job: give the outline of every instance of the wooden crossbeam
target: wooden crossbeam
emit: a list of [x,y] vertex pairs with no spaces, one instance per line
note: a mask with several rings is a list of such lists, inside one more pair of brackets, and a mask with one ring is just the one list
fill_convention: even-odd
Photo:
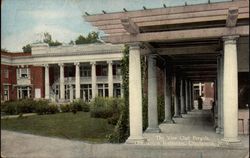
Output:
[[227,19],[226,22],[226,26],[229,27],[235,27],[236,26],[239,12],[239,9],[237,8],[229,8],[228,13]]
[[121,21],[123,28],[131,34],[138,34],[139,33],[139,29],[135,23],[129,18],[125,18],[127,19],[121,19]]

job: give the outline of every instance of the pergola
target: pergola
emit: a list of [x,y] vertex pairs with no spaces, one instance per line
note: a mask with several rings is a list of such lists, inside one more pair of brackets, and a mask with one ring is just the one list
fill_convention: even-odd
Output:
[[[140,55],[148,55],[148,80],[149,126],[146,132],[160,132],[157,120],[157,99],[156,62],[157,56],[162,57],[171,68],[167,66],[163,69],[166,74],[164,90],[165,96],[165,113],[166,117],[165,122],[171,122],[171,85],[170,80],[174,86],[174,90],[175,116],[177,117],[182,113],[192,110],[191,101],[191,83],[198,82],[211,81],[216,83],[217,87],[218,113],[218,127],[216,131],[219,133],[224,133],[224,140],[228,142],[237,142],[238,130],[238,90],[237,86],[238,82],[237,73],[237,38],[249,37],[249,0],[234,0],[234,1],[181,6],[171,7],[166,7],[155,9],[146,9],[135,11],[128,11],[124,8],[124,12],[108,13],[93,15],[87,15],[83,18],[94,26],[103,31],[106,35],[102,38],[105,42],[115,44],[130,44],[129,69],[129,84],[130,136],[127,142],[134,143],[145,140],[142,136],[142,104]],[[178,101],[180,96],[180,108]],[[168,71],[172,72],[170,77]],[[179,91],[178,95],[175,91]]]

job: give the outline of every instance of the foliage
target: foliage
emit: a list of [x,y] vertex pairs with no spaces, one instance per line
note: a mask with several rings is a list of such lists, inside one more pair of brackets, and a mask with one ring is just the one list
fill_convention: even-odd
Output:
[[83,35],[78,36],[76,40],[75,39],[75,43],[76,45],[81,44],[95,43],[99,43],[100,42],[99,37],[99,33],[97,32],[91,32],[86,36],[88,37],[81,36]]
[[22,47],[24,53],[31,53],[31,45],[29,44],[26,45]]
[[62,43],[56,40],[57,41],[53,41],[52,37],[47,31],[46,33],[45,31],[44,36],[43,42],[48,44],[50,46],[57,46],[62,45]]
[[160,123],[164,121],[165,117],[165,105],[164,96],[158,96],[157,99],[157,104],[158,118],[158,123]]
[[40,100],[38,101],[37,101],[35,109],[35,112],[40,115],[49,114],[54,114],[58,112],[59,112],[59,111],[56,105],[54,104],[49,104],[49,102],[45,100]]
[[109,118],[113,116],[114,114],[119,113],[119,106],[115,100],[114,98],[110,98],[96,97],[91,103],[90,114],[91,112],[91,117],[100,118]]
[[22,99],[24,100],[14,101],[4,102],[1,106],[1,111],[2,111],[6,113],[12,115],[14,115],[22,113],[30,113],[35,112],[39,114],[53,114],[58,112],[58,110],[57,106],[53,104],[49,104],[48,101],[42,100],[34,101],[36,100],[26,99]]
[[2,111],[8,114],[13,115],[21,113],[30,113],[35,111],[35,101],[34,101],[30,99],[26,99],[22,100],[16,101],[11,101],[5,102],[2,104],[1,105],[1,111]]
[[142,101],[143,115],[143,130],[147,130],[146,129],[148,126],[148,97],[147,96],[143,96]]
[[72,108],[71,106],[73,105],[69,104],[63,104],[59,106],[61,107],[60,108],[62,112],[70,112]]
[[129,48],[126,44],[125,47],[123,51],[123,57],[121,61],[121,65],[122,79],[123,83],[122,85],[123,95],[124,93],[123,105],[121,109],[121,113],[118,121],[112,134],[108,135],[109,142],[114,143],[122,143],[126,141],[126,140],[129,136]]
[[8,53],[9,51],[7,49],[3,48],[1,48],[1,52],[3,52]]

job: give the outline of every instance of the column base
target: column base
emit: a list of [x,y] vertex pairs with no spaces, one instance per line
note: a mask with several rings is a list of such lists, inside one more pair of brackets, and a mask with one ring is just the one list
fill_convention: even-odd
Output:
[[128,144],[145,144],[146,140],[146,139],[141,136],[139,137],[132,137],[130,136],[126,141],[125,143]]
[[242,147],[242,145],[241,141],[237,138],[224,138],[223,137],[221,146],[230,147]]
[[224,129],[222,127],[220,130],[220,134],[224,134]]
[[182,116],[180,115],[175,115],[172,117],[177,118],[182,118]]
[[176,122],[174,120],[170,119],[165,119],[163,122],[163,123],[168,124],[174,124]]
[[180,113],[182,114],[187,114],[187,112],[185,111],[183,112]]
[[216,133],[219,134],[221,134],[221,128],[219,127],[216,128]]
[[161,131],[159,127],[155,128],[148,127],[145,132],[148,133],[160,133]]

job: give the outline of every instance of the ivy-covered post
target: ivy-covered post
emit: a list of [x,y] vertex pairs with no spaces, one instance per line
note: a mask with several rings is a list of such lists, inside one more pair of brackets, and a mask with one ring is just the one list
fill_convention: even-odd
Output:
[[143,138],[142,133],[142,95],[141,74],[141,70],[140,49],[140,45],[136,43],[137,44],[134,44],[130,45],[129,54],[129,119],[130,131],[130,135],[126,142],[127,143],[143,143],[145,139]]
[[123,51],[123,57],[121,61],[121,65],[122,83],[123,99],[124,105],[121,112],[120,117],[117,123],[113,133],[109,136],[109,142],[114,143],[122,143],[126,141],[129,136],[129,48],[126,44]]

